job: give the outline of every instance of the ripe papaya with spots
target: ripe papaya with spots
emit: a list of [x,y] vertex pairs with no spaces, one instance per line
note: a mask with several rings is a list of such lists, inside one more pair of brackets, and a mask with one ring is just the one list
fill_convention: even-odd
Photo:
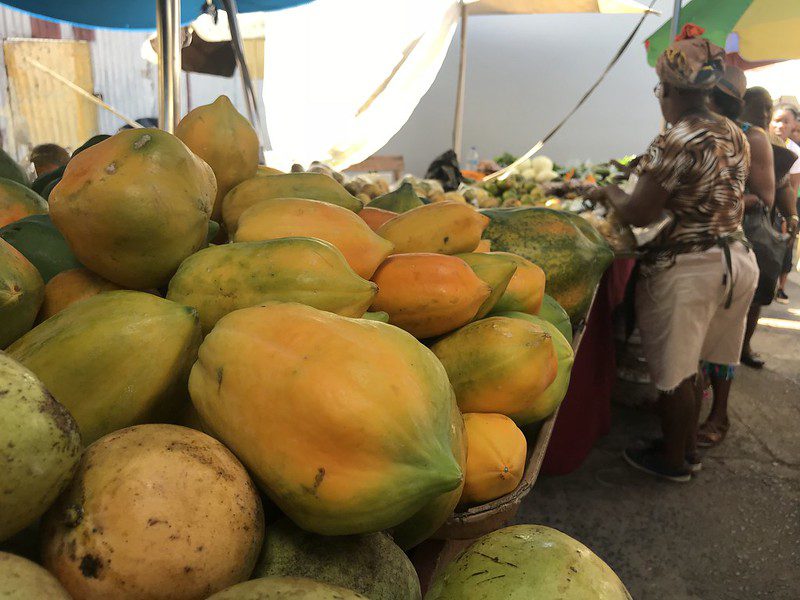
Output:
[[38,214],[48,214],[48,204],[41,196],[28,187],[10,179],[0,178],[0,227],[17,221],[25,217]]
[[50,195],[50,216],[81,263],[94,272],[122,287],[136,289],[158,288],[167,283],[182,261],[205,245],[211,211],[216,191],[216,184],[212,170],[203,160],[196,156],[175,136],[157,129],[133,129],[123,131],[85,150],[70,160],[62,178]]
[[9,244],[0,238],[0,348],[4,348],[31,329],[44,297],[44,283],[36,268],[25,257]]

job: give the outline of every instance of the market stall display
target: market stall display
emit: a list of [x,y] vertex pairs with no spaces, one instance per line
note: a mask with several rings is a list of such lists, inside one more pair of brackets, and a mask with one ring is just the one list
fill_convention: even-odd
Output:
[[[568,313],[577,329],[594,294],[592,277],[577,281],[567,256],[579,257],[580,267],[598,277],[610,251],[604,240],[578,216],[532,207],[481,211],[466,201],[422,201],[409,181],[383,197],[396,212],[364,205],[329,172],[253,173],[222,196],[223,244],[209,245],[218,180],[228,178],[235,155],[208,163],[169,133],[141,128],[120,132],[73,157],[50,195],[49,215],[30,215],[0,230],[6,251],[0,255],[0,282],[12,292],[13,326],[3,343],[11,369],[51,393],[58,408],[71,414],[86,446],[80,465],[65,460],[54,477],[53,497],[42,498],[32,518],[49,508],[38,535],[44,550],[44,564],[70,593],[81,598],[205,598],[236,584],[272,591],[275,576],[315,577],[324,568],[275,567],[298,536],[368,536],[399,569],[409,571],[402,553],[433,537],[472,539],[505,524],[535,482],[554,419],[569,382],[574,348],[562,333]],[[20,244],[20,224],[48,217],[56,256],[29,260],[10,244]],[[251,576],[264,535],[262,505],[291,519],[283,541],[273,541]],[[216,127],[227,129],[231,119],[196,120],[190,113],[193,139],[214,140]],[[2,496],[12,515],[32,501],[16,487]],[[381,599],[346,577],[331,577],[318,585],[341,585]],[[4,538],[32,523],[28,516],[10,522]],[[2,373],[0,385],[17,395],[10,374]],[[340,575],[346,569],[331,558],[324,565]],[[33,277],[11,281],[22,266]],[[535,246],[516,243],[517,238],[537,240]]]

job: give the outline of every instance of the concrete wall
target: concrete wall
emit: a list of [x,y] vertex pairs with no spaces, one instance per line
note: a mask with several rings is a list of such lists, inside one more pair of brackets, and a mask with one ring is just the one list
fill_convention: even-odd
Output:
[[[545,135],[572,107],[597,77],[640,18],[630,15],[525,15],[472,17],[468,24],[467,86],[464,121],[464,151],[475,145],[482,158],[491,158],[505,151],[517,154],[524,152]],[[663,12],[661,17],[649,16],[626,53],[589,100],[541,152],[558,161],[593,159],[598,161],[643,150],[660,128],[660,112],[652,91],[656,81],[654,71],[647,65],[643,42],[671,13],[672,1],[659,0],[655,7]],[[451,146],[453,116],[458,66],[457,35],[434,84],[406,124],[379,153],[404,155],[407,171],[422,175],[431,159]]]

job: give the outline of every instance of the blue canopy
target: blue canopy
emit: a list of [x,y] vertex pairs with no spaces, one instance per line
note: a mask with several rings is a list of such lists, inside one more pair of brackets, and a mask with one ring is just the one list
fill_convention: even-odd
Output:
[[[156,0],[1,0],[0,3],[32,14],[45,19],[59,21],[84,27],[150,30],[156,30]],[[308,3],[313,0],[238,0],[238,8],[240,13],[278,10]],[[204,0],[181,0],[181,24],[188,24],[200,15]],[[219,9],[221,3],[215,1]]]

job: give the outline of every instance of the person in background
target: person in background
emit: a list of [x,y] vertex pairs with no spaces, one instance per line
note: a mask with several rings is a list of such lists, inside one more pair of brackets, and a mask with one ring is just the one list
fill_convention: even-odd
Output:
[[644,447],[631,445],[623,454],[629,465],[654,476],[677,482],[688,482],[701,464],[696,452],[696,438],[702,395],[698,366],[702,360],[726,370],[739,361],[746,319],[759,272],[754,257],[745,244],[741,226],[744,209],[745,184],[750,168],[749,143],[738,125],[709,110],[709,94],[723,75],[725,50],[698,36],[703,31],[695,25],[686,25],[682,33],[657,60],[656,71],[660,81],[655,90],[665,120],[673,125],[653,141],[637,167],[638,181],[630,196],[614,185],[604,186],[589,196],[610,203],[621,221],[641,227],[660,220],[666,209],[674,219],[644,250],[636,291],[636,309],[643,350],[654,382],[659,392],[659,407],[663,439]]
[[[756,124],[740,119],[744,108],[746,91],[746,77],[742,69],[726,64],[724,74],[711,93],[710,109],[734,122],[745,132],[750,148],[751,163],[743,198],[745,212],[763,211],[773,206],[775,193],[775,178],[772,146],[766,130]],[[697,436],[697,445],[702,448],[713,447],[723,441],[729,428],[728,400],[735,364],[711,364],[704,361],[702,368],[711,385],[713,402],[711,410],[705,422],[700,426]],[[759,277],[756,293],[748,310],[741,359],[744,363],[750,355],[749,342],[758,320],[762,304],[769,304],[774,296],[776,283],[774,279],[770,282]],[[771,97],[768,105],[771,113]]]
[[51,172],[67,164],[70,158],[69,152],[57,144],[49,143],[35,146],[30,153],[30,162],[33,163],[37,178],[43,175]]
[[[798,160],[791,167],[789,173],[793,198],[797,199],[800,186],[800,146],[791,139],[791,135],[800,125],[800,114],[792,105],[782,104],[775,107],[770,125],[770,130],[783,141],[786,147],[798,156]],[[787,231],[792,236],[786,255],[783,271],[779,280],[779,284],[775,299],[779,303],[788,304],[789,298],[785,291],[785,287],[788,275],[792,269],[795,239],[797,231],[797,222],[787,221],[786,226]]]
[[[773,112],[773,102],[769,92],[764,87],[751,87],[744,93],[744,108],[740,119],[764,130],[769,137],[774,154],[780,152],[786,154],[783,140],[769,131]],[[760,278],[753,304],[749,312],[742,353],[741,363],[755,369],[762,369],[765,363],[752,349],[750,343],[756,329],[762,308],[770,304],[775,296],[777,282],[764,280]],[[797,203],[793,201],[791,184],[788,172],[782,171],[782,175],[775,182],[775,207],[790,226],[798,224]]]

